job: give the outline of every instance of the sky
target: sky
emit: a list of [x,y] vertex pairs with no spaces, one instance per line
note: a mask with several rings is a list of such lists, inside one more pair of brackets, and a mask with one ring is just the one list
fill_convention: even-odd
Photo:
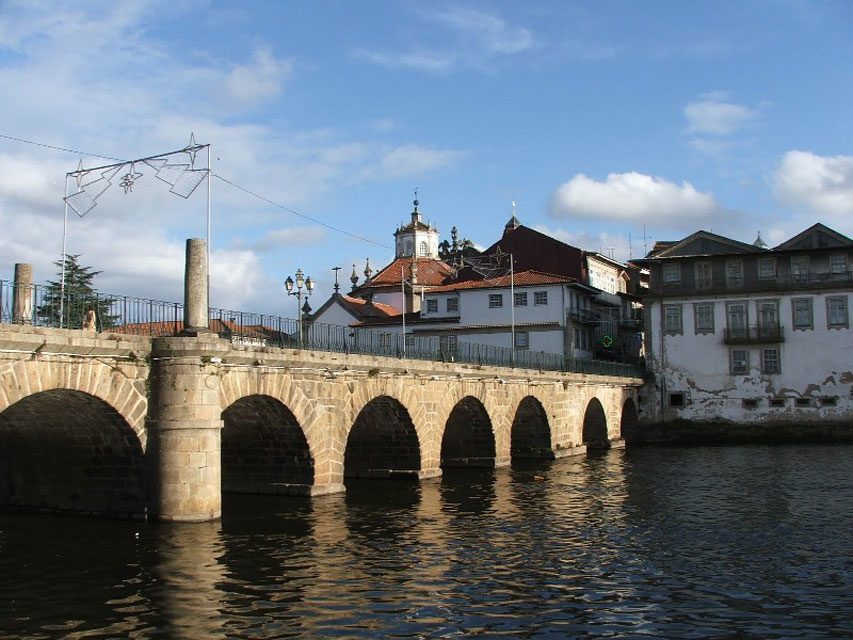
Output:
[[[710,1],[345,1],[211,2],[207,1],[55,2],[0,0],[0,279],[12,280],[15,262],[33,263],[37,284],[55,279],[62,248],[101,273],[94,283],[103,292],[172,301],[181,300],[186,238],[206,238],[208,201],[211,221],[211,306],[295,317],[297,300],[284,294],[283,280],[300,269],[317,284],[309,303],[315,310],[331,295],[336,266],[344,293],[354,266],[361,280],[367,258],[375,271],[393,259],[393,232],[409,220],[416,188],[422,215],[449,241],[451,229],[483,248],[497,241],[513,212],[527,226],[589,251],[599,251],[622,261],[643,256],[656,240],[676,240],[702,229],[751,243],[760,235],[772,247],[817,222],[853,237],[853,2],[839,1],[728,0]],[[209,146],[211,179],[183,199],[145,164],[124,167],[84,218],[69,210],[65,227],[63,195],[78,191],[73,171],[180,151],[192,140]],[[139,174],[127,194],[119,182],[126,173]],[[206,149],[195,158],[194,168],[207,168]]]

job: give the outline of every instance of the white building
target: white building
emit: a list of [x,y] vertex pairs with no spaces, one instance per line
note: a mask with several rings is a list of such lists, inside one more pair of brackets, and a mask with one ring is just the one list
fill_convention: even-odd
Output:
[[747,424],[853,422],[853,334],[850,329],[850,294],[853,289],[853,241],[819,223],[772,249],[765,249],[759,238],[753,246],[701,230],[676,243],[662,243],[644,261],[650,269],[650,289],[644,298],[647,365],[654,378],[644,405],[644,421]]

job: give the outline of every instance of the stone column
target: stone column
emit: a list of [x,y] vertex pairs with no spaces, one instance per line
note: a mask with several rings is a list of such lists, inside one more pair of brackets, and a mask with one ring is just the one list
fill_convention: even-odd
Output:
[[12,309],[12,322],[15,324],[31,324],[33,317],[33,268],[31,264],[19,263],[15,264]]
[[193,238],[186,241],[186,249],[185,282],[184,303],[184,335],[197,335],[209,332],[209,309],[208,270],[206,248],[206,244],[204,239]]
[[221,417],[219,363],[231,348],[228,342],[208,333],[204,336],[153,338],[152,345],[151,390],[146,428],[148,435],[146,454],[150,476],[151,492],[147,513],[154,518],[169,521],[201,521],[217,519],[221,514],[221,431],[223,424]]

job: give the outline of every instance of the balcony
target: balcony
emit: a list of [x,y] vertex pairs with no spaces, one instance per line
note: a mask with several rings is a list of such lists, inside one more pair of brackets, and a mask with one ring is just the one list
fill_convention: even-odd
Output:
[[775,343],[784,341],[784,336],[783,327],[776,325],[759,325],[754,327],[732,328],[728,328],[724,329],[724,344],[748,344]]
[[571,309],[567,311],[567,316],[569,320],[583,324],[600,324],[602,320],[601,314],[599,312],[588,309]]

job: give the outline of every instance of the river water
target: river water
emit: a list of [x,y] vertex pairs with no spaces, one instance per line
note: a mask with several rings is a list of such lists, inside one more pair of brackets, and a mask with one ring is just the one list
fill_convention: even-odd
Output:
[[350,485],[346,495],[308,499],[226,495],[222,522],[179,525],[0,513],[0,638],[215,637],[456,637],[466,635],[524,637],[853,637],[853,446],[644,447],[507,469],[447,472],[444,477],[420,482],[362,481]]

